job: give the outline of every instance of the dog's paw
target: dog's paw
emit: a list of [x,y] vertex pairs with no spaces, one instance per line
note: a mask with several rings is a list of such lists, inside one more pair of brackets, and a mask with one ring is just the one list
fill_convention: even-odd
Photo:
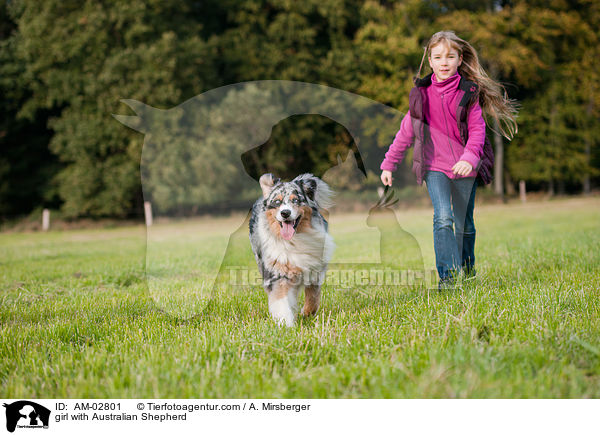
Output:
[[295,311],[292,306],[290,306],[287,298],[283,298],[271,303],[269,309],[271,314],[273,318],[280,326],[283,325],[290,327],[294,326],[295,322]]
[[294,327],[295,325],[295,321],[296,320],[292,319],[287,318],[289,319],[284,319],[280,320],[280,325],[284,325],[287,327]]
[[295,326],[295,318],[292,316],[276,317],[278,316],[273,315],[273,317],[279,327],[284,327],[282,326],[291,327]]
[[306,305],[302,308],[301,313],[301,315],[305,317],[311,316],[315,314],[317,310],[318,309],[311,307],[307,307]]

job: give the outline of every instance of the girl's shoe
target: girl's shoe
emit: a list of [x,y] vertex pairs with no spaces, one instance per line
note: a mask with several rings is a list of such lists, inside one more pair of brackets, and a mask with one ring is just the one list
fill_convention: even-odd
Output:
[[450,290],[454,288],[455,282],[455,280],[451,277],[441,278],[438,284],[438,291]]
[[476,277],[476,271],[474,267],[466,268],[468,267],[463,267],[464,278],[467,280],[470,280]]

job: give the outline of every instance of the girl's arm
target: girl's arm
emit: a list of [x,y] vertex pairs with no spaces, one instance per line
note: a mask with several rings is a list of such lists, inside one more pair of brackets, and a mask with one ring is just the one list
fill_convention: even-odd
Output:
[[477,101],[471,105],[468,115],[468,139],[462,155],[459,159],[459,161],[465,161],[472,165],[473,169],[477,168],[483,153],[483,147],[485,140],[485,129],[486,127],[481,107]]
[[391,172],[395,171],[397,166],[403,159],[406,149],[412,145],[414,137],[410,113],[409,111],[404,117],[401,123],[400,129],[397,133],[393,142],[390,146],[380,167],[382,170]]

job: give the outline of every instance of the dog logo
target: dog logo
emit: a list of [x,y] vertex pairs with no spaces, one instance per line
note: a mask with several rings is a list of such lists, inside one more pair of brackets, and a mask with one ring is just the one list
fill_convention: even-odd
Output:
[[31,401],[26,401],[18,401],[11,404],[2,404],[6,409],[6,425],[8,432],[14,432],[16,428],[43,428],[47,429],[49,426],[49,419],[51,411],[43,406]]
[[[367,181],[369,171],[377,173],[385,151],[380,144],[393,136],[403,116],[401,112],[378,102],[335,88],[300,82],[266,80],[229,85],[208,91],[170,109],[161,110],[134,100],[121,100],[135,111],[136,116],[112,115],[120,122],[145,135],[140,165],[143,197],[156,221],[170,222],[174,225],[147,225],[146,276],[150,295],[160,309],[179,318],[190,318],[204,311],[211,301],[230,292],[237,296],[247,281],[254,282],[252,271],[247,271],[247,254],[253,257],[248,241],[248,222],[251,213],[234,214],[226,221],[231,230],[223,231],[212,224],[207,215],[251,208],[260,192],[258,182],[262,174],[271,173],[288,180],[308,172],[340,193],[340,199],[348,188],[360,189]],[[327,176],[326,171],[337,166],[331,157],[322,159],[317,167],[303,167],[290,155],[277,154],[279,142],[270,140],[276,127],[290,118],[316,114],[344,127],[339,136],[350,138],[353,145],[330,150],[329,156],[351,156],[346,161],[355,163],[346,171],[338,169],[335,176]],[[363,249],[342,251],[331,258],[344,275],[363,264],[365,258],[374,259],[368,266],[384,267],[378,263],[380,238],[371,238]],[[305,239],[308,226],[296,217],[293,221],[281,214],[274,228],[284,243],[294,244]],[[184,232],[178,232],[176,223],[181,217],[195,217],[195,223]],[[309,144],[299,152],[307,153],[310,148],[319,156],[323,145]],[[263,156],[281,158],[271,167],[263,161]],[[281,211],[293,217],[296,207]],[[324,216],[328,223],[336,220],[336,215]],[[339,213],[343,204],[342,200],[333,213]],[[286,200],[293,205],[293,198],[281,197]],[[310,215],[320,221],[316,213]],[[243,271],[239,276],[233,270]],[[318,272],[325,272],[324,265]],[[327,242],[318,245],[328,247]]]

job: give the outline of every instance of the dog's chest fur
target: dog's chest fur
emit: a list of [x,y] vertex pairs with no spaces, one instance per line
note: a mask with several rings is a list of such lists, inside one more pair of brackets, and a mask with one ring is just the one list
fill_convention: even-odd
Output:
[[314,215],[310,227],[298,234],[290,241],[274,236],[269,229],[269,225],[263,210],[258,217],[257,228],[263,260],[267,268],[271,269],[274,262],[299,268],[304,271],[320,271],[328,264],[333,252],[333,240],[326,230],[320,218]]

